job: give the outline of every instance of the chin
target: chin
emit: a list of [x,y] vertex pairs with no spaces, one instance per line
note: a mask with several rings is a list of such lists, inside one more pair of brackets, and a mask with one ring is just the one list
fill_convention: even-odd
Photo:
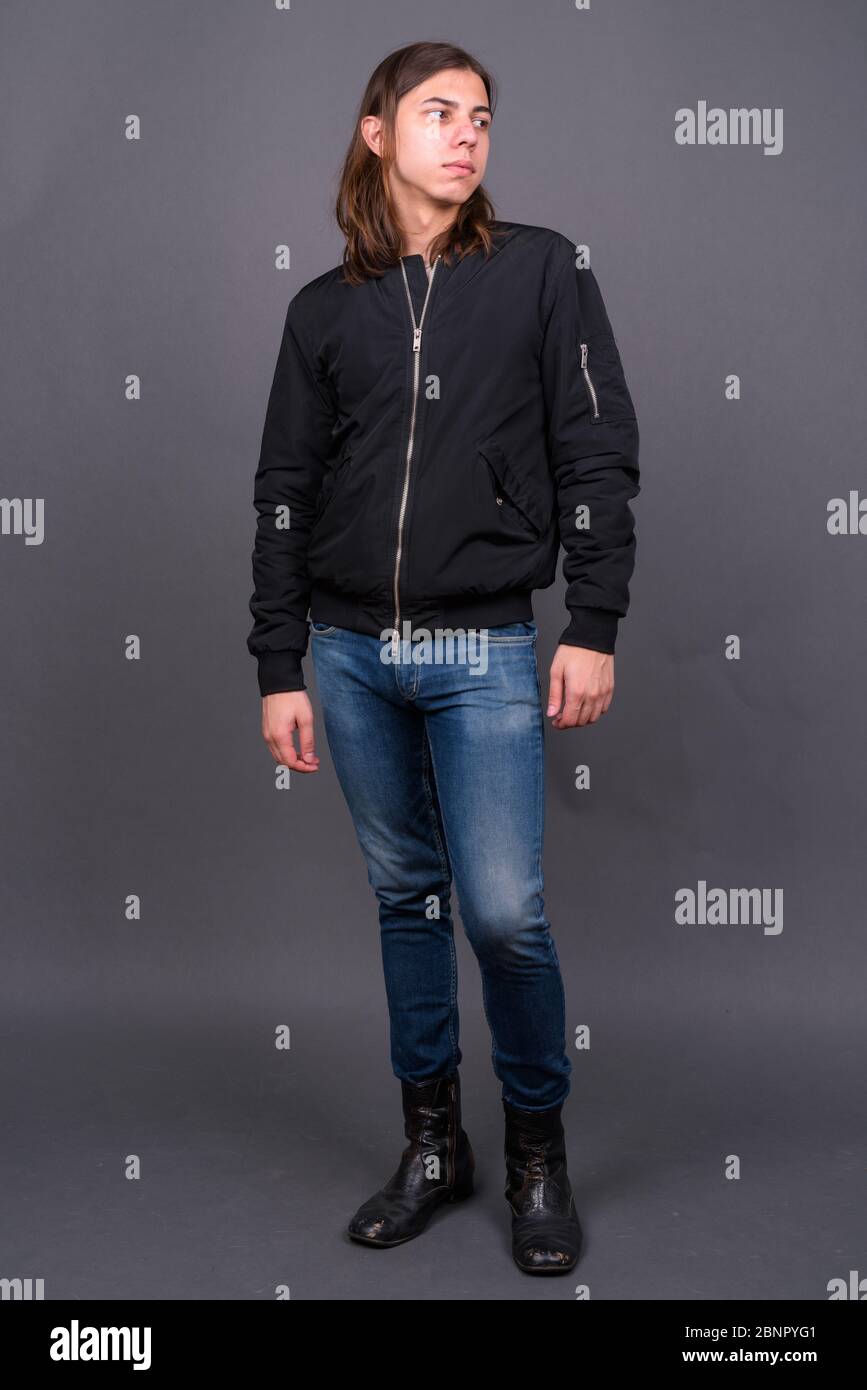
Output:
[[468,181],[449,179],[449,201],[453,202],[462,203],[468,200],[475,192],[479,184],[480,180],[468,183]]

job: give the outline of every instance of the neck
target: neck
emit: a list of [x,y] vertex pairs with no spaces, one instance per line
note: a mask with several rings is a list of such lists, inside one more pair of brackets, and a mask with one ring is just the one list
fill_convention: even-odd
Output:
[[420,254],[428,261],[428,249],[435,238],[453,225],[460,205],[445,205],[434,202],[413,190],[393,185],[393,193],[398,222],[401,228],[401,256]]

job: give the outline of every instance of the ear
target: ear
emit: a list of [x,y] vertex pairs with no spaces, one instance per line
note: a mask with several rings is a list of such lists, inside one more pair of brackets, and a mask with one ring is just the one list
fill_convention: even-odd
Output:
[[360,128],[362,136],[370,149],[378,156],[382,157],[382,144],[383,128],[381,119],[373,116],[366,116],[361,119]]

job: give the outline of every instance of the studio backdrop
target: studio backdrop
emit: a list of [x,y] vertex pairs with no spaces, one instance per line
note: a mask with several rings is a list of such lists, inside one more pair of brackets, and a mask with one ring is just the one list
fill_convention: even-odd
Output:
[[[0,514],[2,763],[2,1245],[3,1297],[150,1299],[813,1299],[866,1297],[864,975],[867,556],[863,147],[867,13],[857,0],[690,0],[443,4],[130,0],[8,1],[0,19],[3,298]],[[499,89],[485,184],[499,217],[564,233],[602,285],[642,432],[632,603],[617,638],[615,702],[598,725],[546,734],[545,902],[563,969],[573,1076],[567,1114],[570,1170],[589,1245],[571,1281],[525,1281],[505,1257],[491,1273],[491,1235],[503,1220],[500,1111],[476,962],[457,921],[464,1101],[487,1182],[474,1209],[381,1259],[344,1240],[344,1222],[401,1144],[374,898],[328,752],[310,657],[304,660],[322,766],[317,776],[286,775],[264,745],[255,664],[248,652],[254,469],[286,306],[302,285],[339,263],[344,245],[332,213],[337,177],[364,83],[385,52],[420,38],[460,42],[493,70]],[[565,615],[561,573],[534,601],[542,688]]]

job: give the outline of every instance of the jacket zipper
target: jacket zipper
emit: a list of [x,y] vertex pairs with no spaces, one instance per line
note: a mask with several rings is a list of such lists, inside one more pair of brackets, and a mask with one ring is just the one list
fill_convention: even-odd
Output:
[[588,345],[585,341],[580,344],[581,352],[581,356],[580,365],[591,397],[593,409],[592,420],[599,420],[598,402],[596,392],[589,374],[587,365],[588,355]]
[[392,660],[399,661],[400,651],[399,625],[400,621],[399,570],[403,546],[403,528],[407,501],[416,416],[422,334],[422,327],[440,256],[436,257],[431,272],[420,319],[417,325],[403,257],[400,261],[413,329],[413,388],[410,430],[406,456],[404,483],[398,525],[396,554],[393,581],[394,609],[394,629],[392,641]]

